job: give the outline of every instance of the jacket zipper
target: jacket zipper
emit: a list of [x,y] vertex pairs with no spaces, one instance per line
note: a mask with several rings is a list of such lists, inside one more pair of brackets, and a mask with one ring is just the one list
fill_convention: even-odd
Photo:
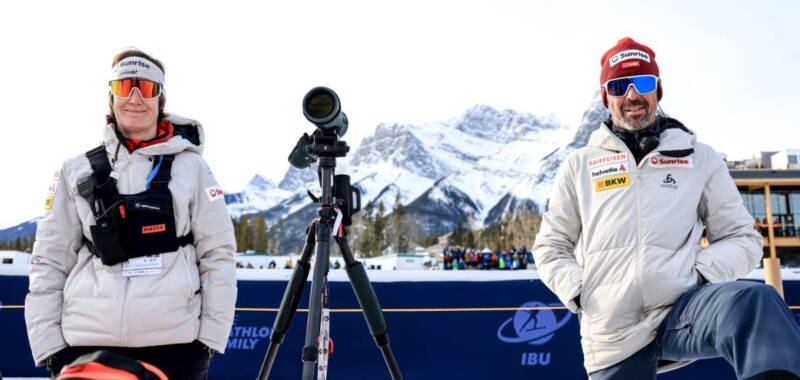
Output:
[[627,154],[633,159],[634,165],[636,168],[636,190],[636,219],[637,223],[636,266],[635,272],[637,286],[639,293],[640,310],[639,311],[639,320],[643,321],[645,316],[644,309],[644,291],[641,265],[642,267],[643,258],[641,218],[640,193],[640,186],[641,166],[643,166],[646,161],[646,156],[637,164],[635,157],[630,149],[626,147]]
[[132,152],[128,154],[128,158],[127,177],[128,177],[127,184],[126,194],[131,194],[131,185],[132,181],[131,177],[131,173],[133,170],[133,163]]
[[644,291],[642,273],[642,268],[643,256],[641,218],[640,188],[641,172],[641,168],[637,163],[636,178],[636,199],[637,205],[636,209],[637,227],[637,249],[636,272],[636,279],[639,292],[640,308],[640,314],[639,318],[642,322],[645,316],[644,309]]
[[650,152],[637,163],[633,153],[626,147],[626,151],[633,160],[636,168],[636,209],[637,231],[637,246],[636,269],[636,280],[639,293],[640,309],[639,317],[640,321],[644,321],[645,316],[644,303],[644,290],[642,274],[643,256],[641,217],[640,189],[641,169],[646,163],[648,159],[659,152],[655,149]]
[[[639,241],[637,245],[637,282],[639,287],[640,297],[640,320],[644,320],[645,315],[644,302],[644,291],[642,274],[643,256],[642,234],[641,221],[640,196],[639,185],[641,177],[640,176],[641,170],[650,158],[658,154],[658,150],[653,150],[640,160],[641,165],[637,165],[637,224],[638,230],[637,237]],[[655,329],[650,333],[655,334]]]
[[178,250],[178,254],[180,254],[183,260],[184,266],[186,270],[187,276],[189,281],[188,298],[189,303],[190,305],[193,298],[193,281],[189,267],[188,260],[187,260],[183,251],[184,247],[179,247]]

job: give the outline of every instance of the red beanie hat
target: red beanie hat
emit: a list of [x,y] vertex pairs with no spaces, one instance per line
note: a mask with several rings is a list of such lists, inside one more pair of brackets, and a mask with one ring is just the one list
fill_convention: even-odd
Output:
[[[653,75],[659,78],[659,69],[655,59],[655,54],[652,49],[635,41],[629,37],[625,37],[617,42],[617,44],[606,52],[601,59],[601,65],[600,82],[603,102],[607,107],[607,95],[604,85],[608,80],[616,78],[638,75]],[[662,99],[663,93],[660,80],[659,79],[657,90],[658,101]]]

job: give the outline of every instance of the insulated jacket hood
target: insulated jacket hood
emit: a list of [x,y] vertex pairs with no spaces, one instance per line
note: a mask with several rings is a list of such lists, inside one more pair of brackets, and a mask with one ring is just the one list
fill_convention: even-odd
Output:
[[[185,151],[195,152],[202,155],[205,139],[204,131],[202,125],[197,121],[173,114],[169,114],[165,119],[173,125],[175,135],[166,141],[137,149],[137,151],[148,155],[159,155],[176,154]],[[118,150],[122,148],[117,146],[122,144],[115,130],[115,124],[109,121],[104,128],[104,143],[106,147],[106,151],[113,155],[118,155]]]
[[[671,152],[689,150],[693,149],[696,139],[695,133],[690,130],[677,120],[665,117],[659,117],[654,128],[658,128],[661,131],[659,135],[659,145],[654,149],[660,152]],[[611,131],[607,121],[591,134],[587,146],[595,147],[618,152],[624,152],[629,149],[624,142]]]

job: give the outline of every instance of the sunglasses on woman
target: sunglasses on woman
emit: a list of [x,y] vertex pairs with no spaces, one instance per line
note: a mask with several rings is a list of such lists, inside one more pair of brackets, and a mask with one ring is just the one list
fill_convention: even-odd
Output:
[[155,82],[143,79],[121,79],[110,81],[110,90],[113,95],[120,98],[126,98],[130,97],[134,88],[137,88],[140,94],[143,99],[151,99],[160,96],[161,92],[161,85]]

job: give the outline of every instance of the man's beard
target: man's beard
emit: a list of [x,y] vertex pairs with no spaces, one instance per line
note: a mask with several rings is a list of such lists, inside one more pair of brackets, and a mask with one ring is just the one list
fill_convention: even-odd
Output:
[[[620,119],[621,127],[627,130],[636,131],[645,129],[651,124],[653,116],[649,111],[649,104],[647,101],[639,99],[640,100],[627,101],[621,105],[619,111],[621,116]],[[624,116],[624,112],[623,110],[627,108],[639,107],[643,107],[644,111],[642,115],[638,117],[632,117]]]

